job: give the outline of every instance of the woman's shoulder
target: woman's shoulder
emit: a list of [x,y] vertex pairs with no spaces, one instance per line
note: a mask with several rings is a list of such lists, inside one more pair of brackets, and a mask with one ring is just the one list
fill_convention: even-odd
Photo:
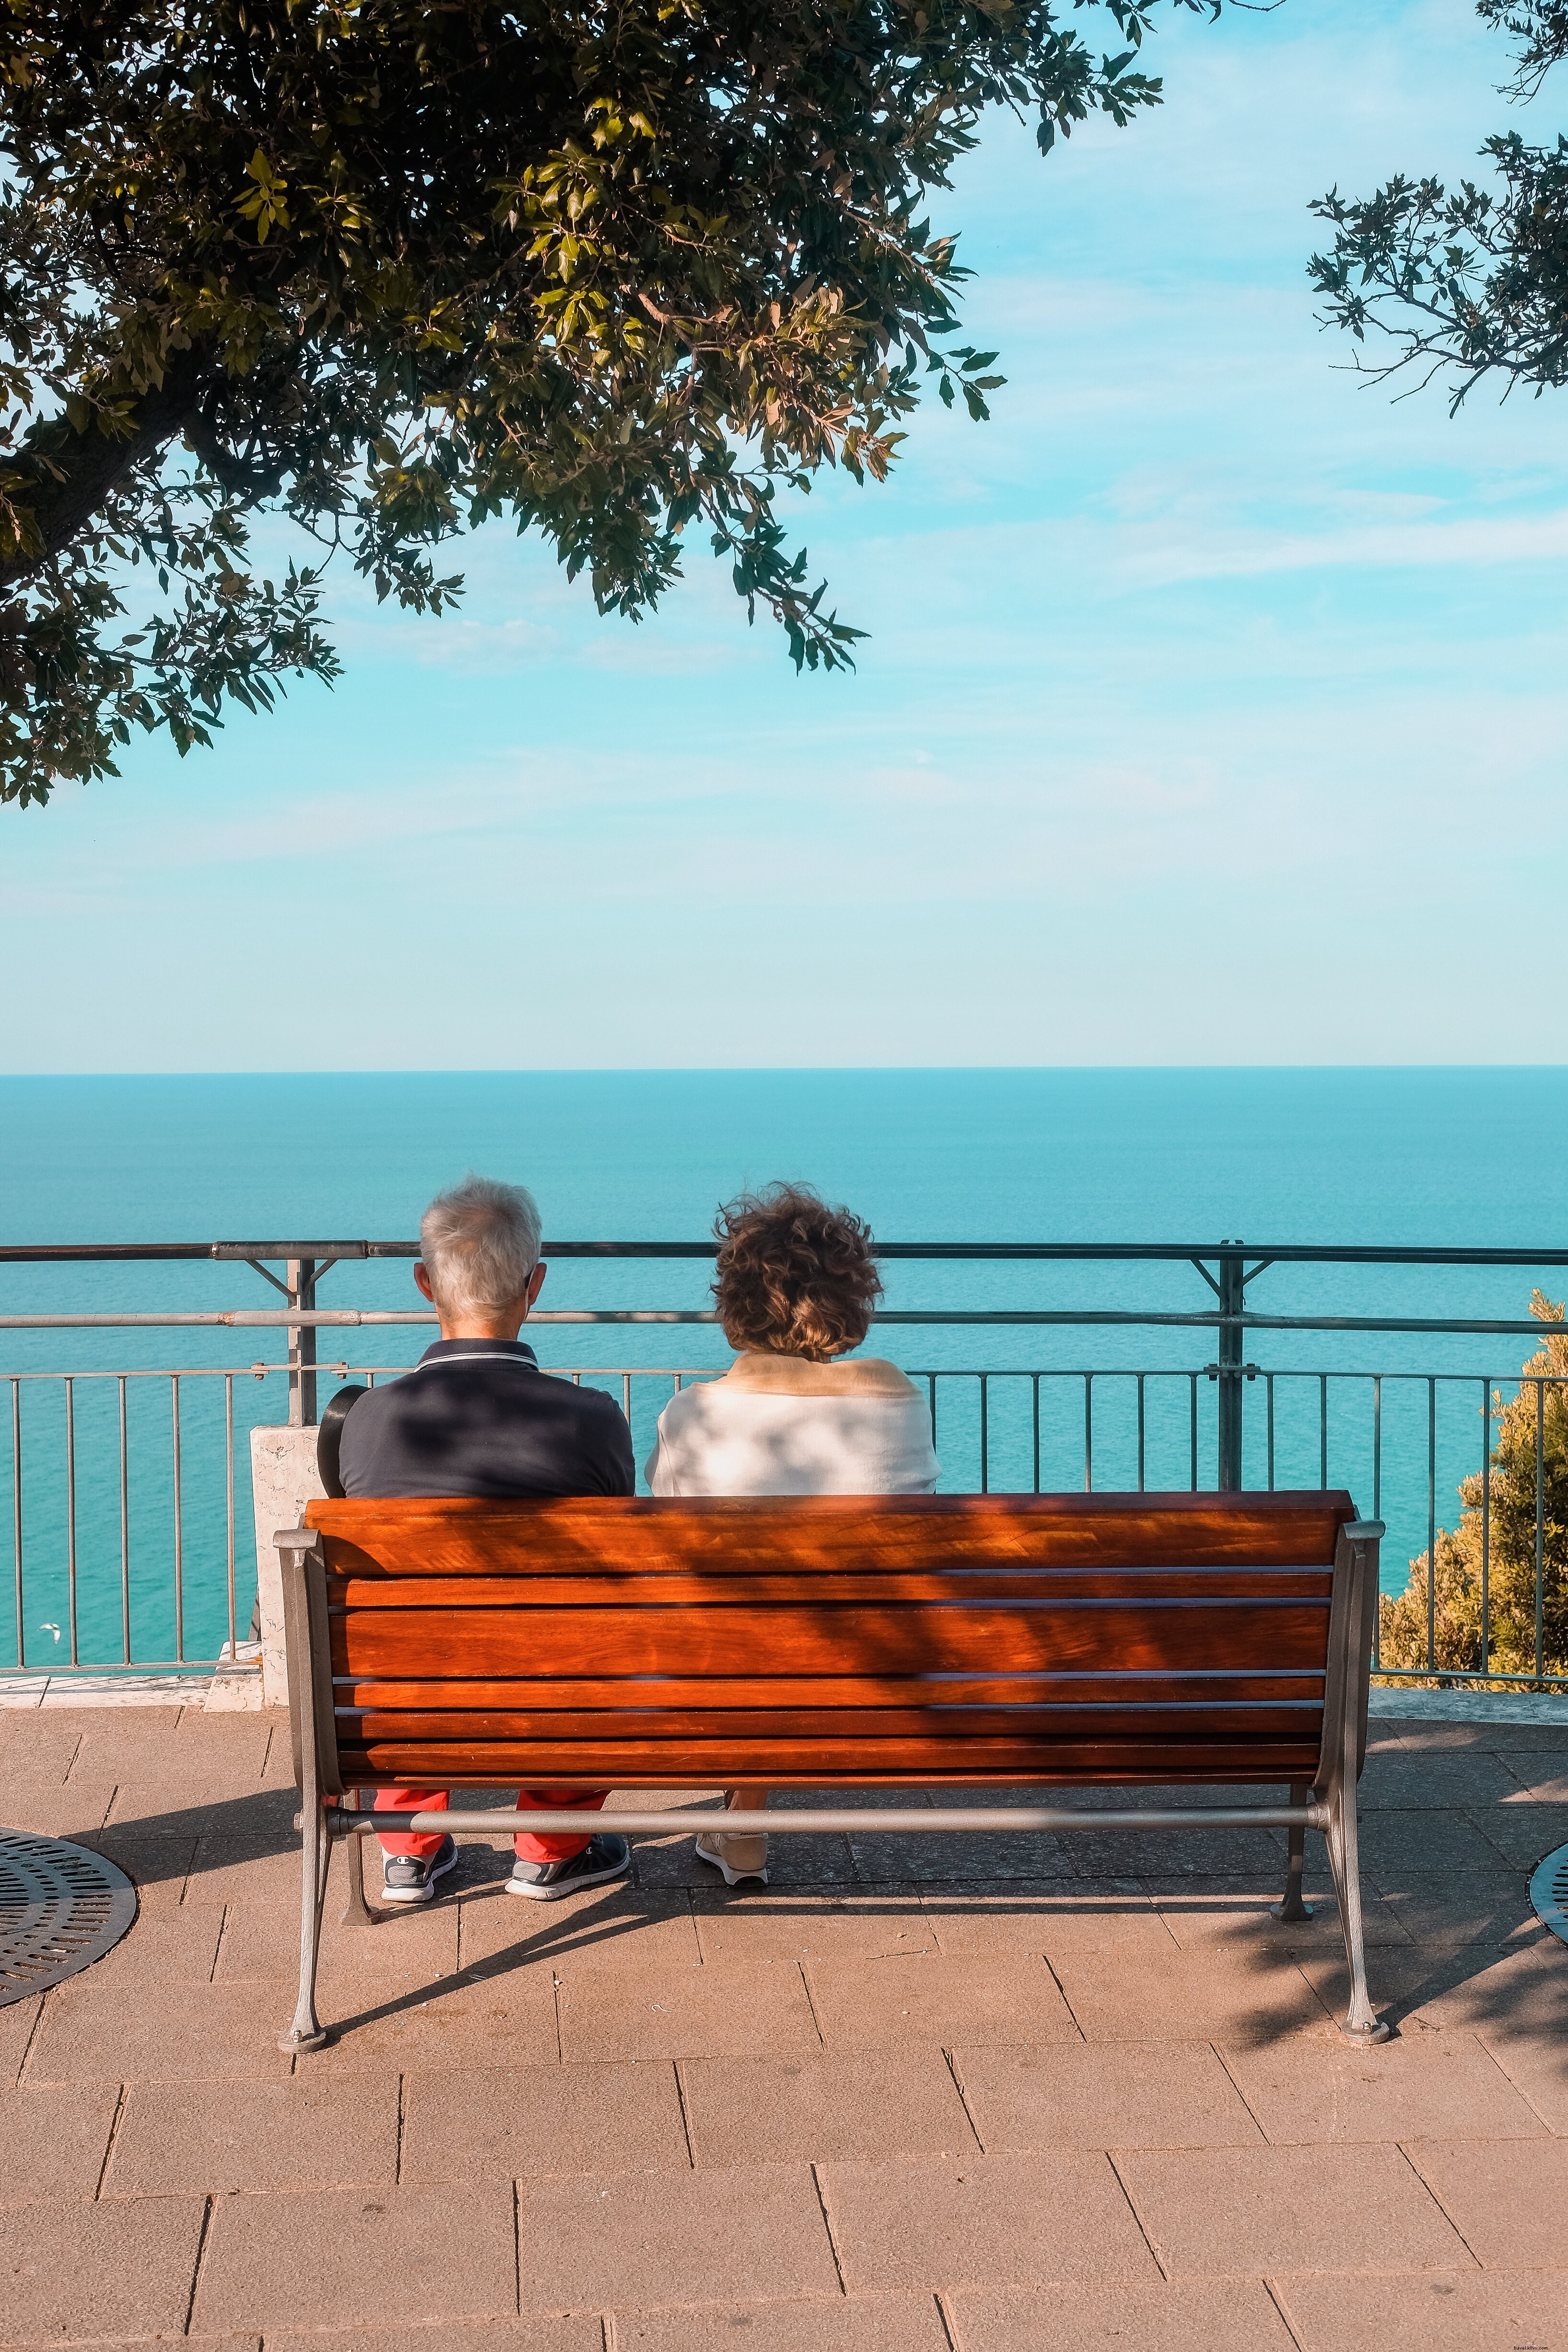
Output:
[[871,1358],[842,1359],[826,1363],[760,1351],[749,1351],[740,1356],[716,1388],[716,1393],[843,1400],[880,1400],[905,1402],[920,1394],[900,1368],[886,1360]]

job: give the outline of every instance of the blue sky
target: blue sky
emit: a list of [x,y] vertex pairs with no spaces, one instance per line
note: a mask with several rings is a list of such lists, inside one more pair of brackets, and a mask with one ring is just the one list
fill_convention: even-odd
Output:
[[1434,394],[1397,404],[1342,372],[1349,345],[1316,328],[1303,263],[1321,235],[1305,206],[1330,184],[1364,194],[1394,169],[1463,173],[1492,129],[1555,135],[1558,91],[1520,113],[1497,94],[1508,54],[1462,0],[1287,0],[1278,13],[1173,24],[1152,44],[1167,106],[1127,132],[1093,128],[1042,163],[1028,133],[999,122],[933,215],[975,269],[966,323],[1010,378],[984,427],[931,408],[886,489],[823,484],[795,518],[842,612],[873,633],[853,677],[797,678],[772,630],[749,630],[722,570],[695,551],[686,587],[640,629],[601,620],[542,547],[491,527],[465,551],[470,593],[459,619],[414,624],[382,613],[345,577],[331,592],[348,675],[335,692],[297,686],[280,719],[235,717],[212,756],[137,747],[121,781],[0,814],[0,980],[9,1008],[3,1059],[15,1071],[852,1065],[1561,1062],[1566,1056],[1553,950],[1568,808],[1568,400],[1478,397],[1456,422]]

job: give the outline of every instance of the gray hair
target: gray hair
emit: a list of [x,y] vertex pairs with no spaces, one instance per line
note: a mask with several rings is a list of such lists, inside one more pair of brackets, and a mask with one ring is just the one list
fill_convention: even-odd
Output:
[[527,1189],[469,1173],[462,1182],[436,1196],[420,1220],[421,1251],[436,1304],[446,1312],[500,1313],[523,1294],[541,1255],[542,1222],[537,1204]]

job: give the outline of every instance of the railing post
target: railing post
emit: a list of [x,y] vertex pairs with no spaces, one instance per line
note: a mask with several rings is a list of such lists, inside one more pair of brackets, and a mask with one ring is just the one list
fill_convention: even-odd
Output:
[[[1222,1321],[1219,1328],[1217,1356],[1217,1488],[1223,1492],[1238,1491],[1242,1485],[1242,1460],[1244,1331],[1238,1322]],[[1239,1317],[1245,1306],[1244,1258],[1239,1244],[1223,1250],[1218,1258],[1218,1306],[1222,1317]]]
[[[317,1333],[315,1326],[289,1326],[288,1350],[289,1380],[289,1422],[291,1426],[314,1425],[317,1421],[316,1362],[317,1359]],[[287,1260],[287,1291],[289,1308],[311,1312],[316,1307],[317,1262],[312,1259]]]

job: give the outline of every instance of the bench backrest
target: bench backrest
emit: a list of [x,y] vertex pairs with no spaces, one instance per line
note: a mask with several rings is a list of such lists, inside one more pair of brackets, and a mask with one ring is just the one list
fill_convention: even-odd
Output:
[[315,1719],[327,1786],[704,1786],[745,1780],[787,1786],[1312,1780],[1340,1705],[1365,1706],[1366,1593],[1348,1590],[1353,1550],[1339,1538],[1355,1508],[1342,1491],[1276,1494],[650,1500],[314,1502],[306,1522],[320,1533],[310,1636],[297,1627],[291,1687],[316,1685]]

